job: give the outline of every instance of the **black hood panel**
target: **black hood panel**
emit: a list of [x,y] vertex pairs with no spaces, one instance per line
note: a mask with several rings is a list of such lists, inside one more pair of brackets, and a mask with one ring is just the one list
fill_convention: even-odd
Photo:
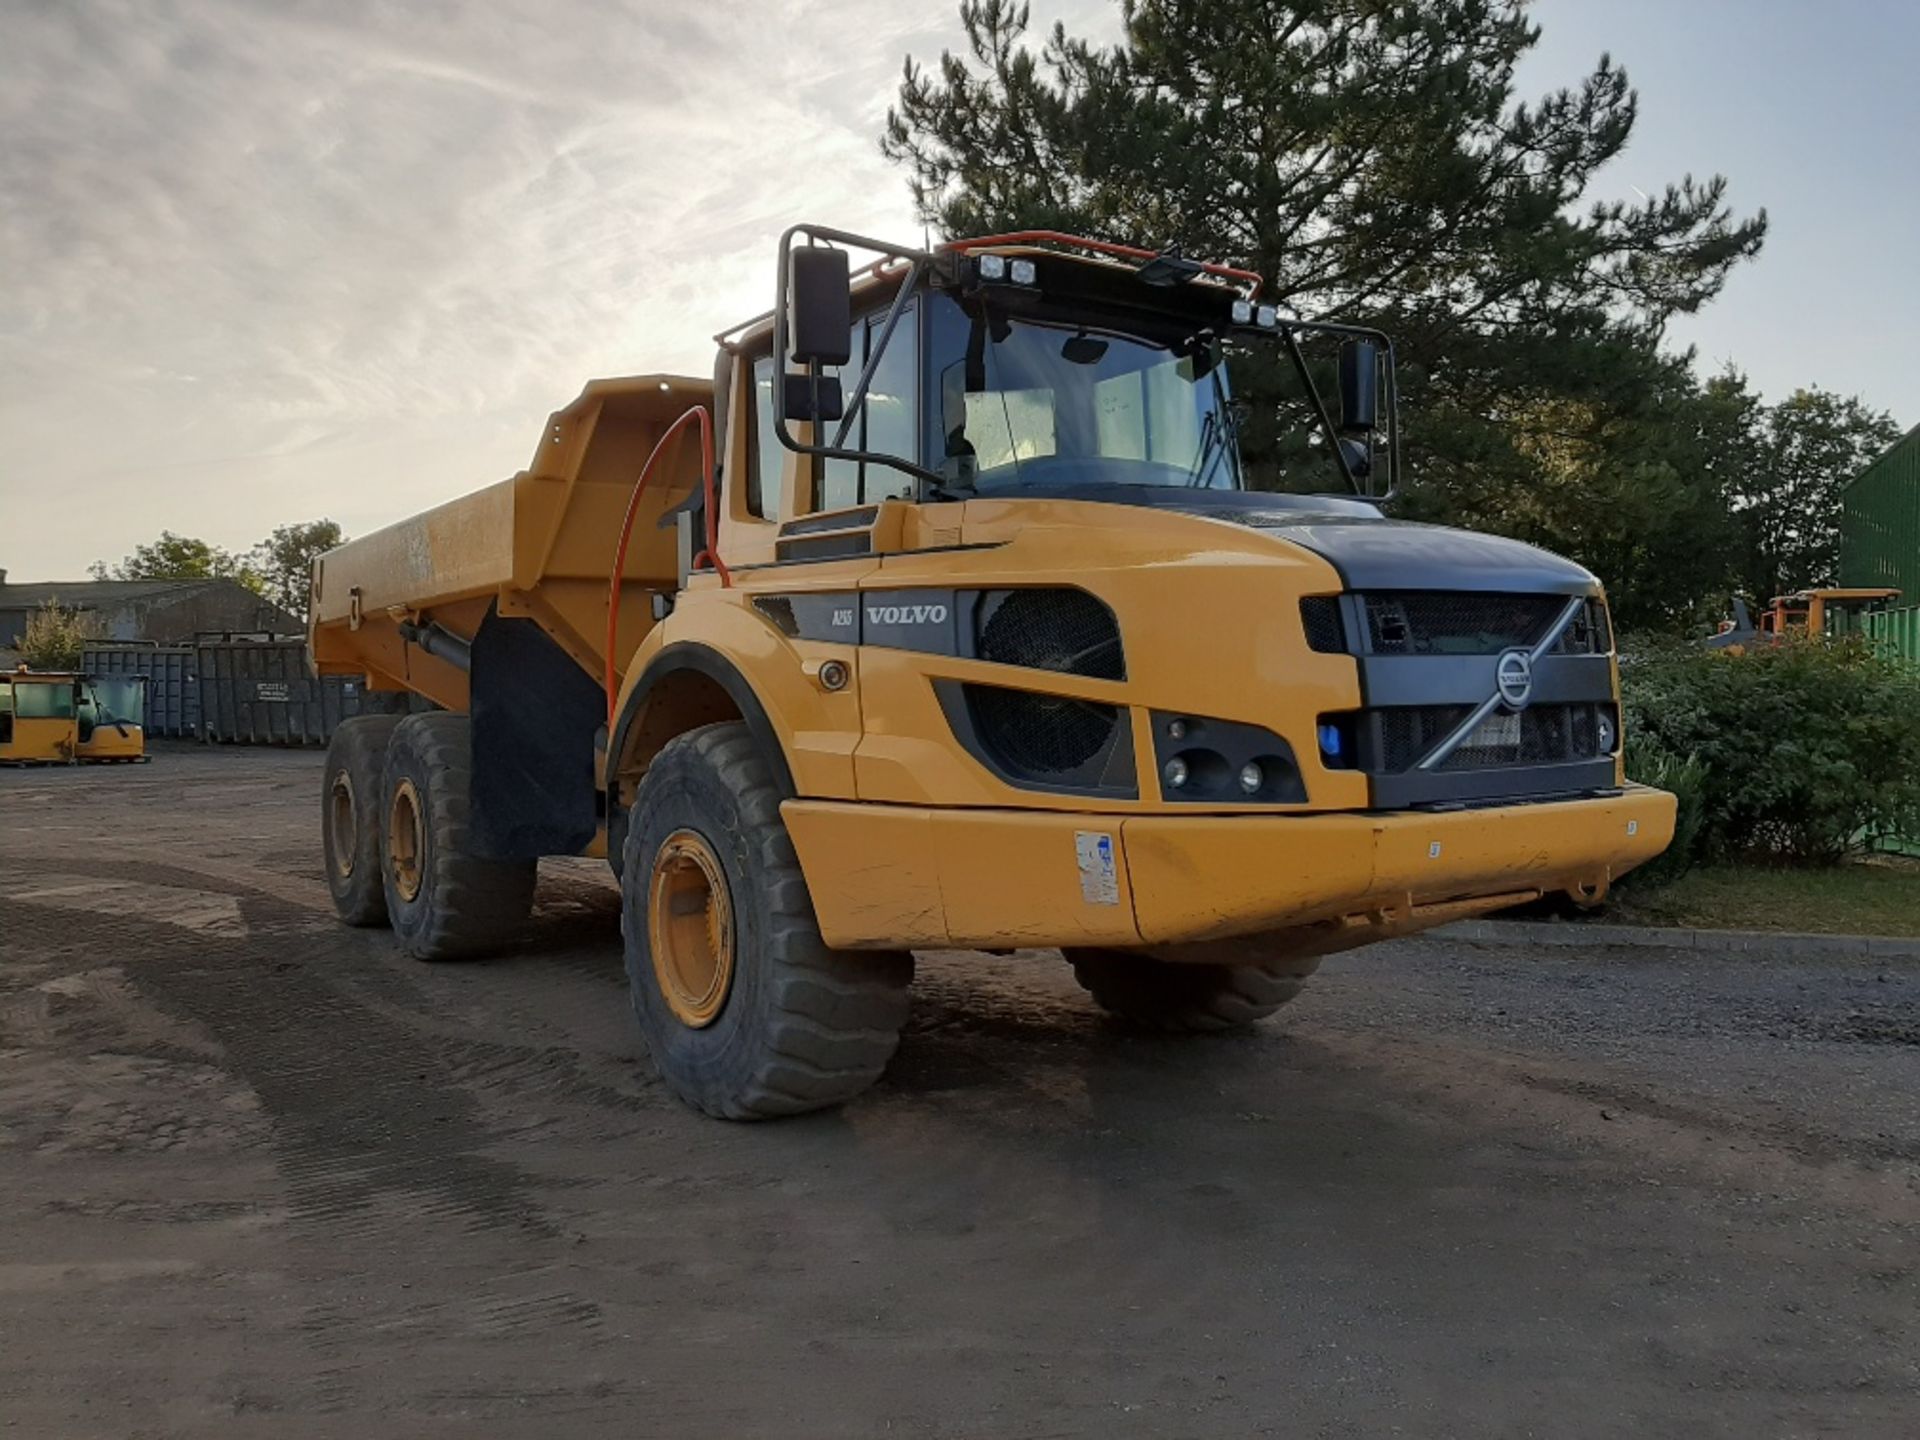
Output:
[[1523,542],[1469,531],[1388,519],[1372,504],[1358,498],[1111,484],[1049,490],[1050,498],[1094,500],[1168,510],[1270,532],[1329,561],[1350,590],[1438,590],[1579,594],[1599,592],[1599,580],[1582,566]]
[[1301,524],[1265,527],[1327,560],[1340,573],[1347,589],[1363,591],[1392,590],[1475,591],[1578,594],[1599,593],[1599,581],[1587,569],[1551,553],[1508,538],[1442,527],[1383,519],[1371,522],[1311,521]]

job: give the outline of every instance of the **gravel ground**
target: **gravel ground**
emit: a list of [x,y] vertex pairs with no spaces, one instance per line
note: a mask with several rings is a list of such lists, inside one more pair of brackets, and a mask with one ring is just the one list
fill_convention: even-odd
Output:
[[1920,964],[1409,942],[1331,960],[1300,1001],[1250,1035],[1181,1041],[1130,1038],[1101,1019],[1054,954],[922,956],[911,1028],[883,1085],[843,1113],[749,1128],[690,1115],[653,1078],[626,1013],[613,891],[593,863],[545,866],[536,921],[513,956],[459,967],[405,962],[383,934],[336,927],[318,874],[318,755],[171,747],[140,769],[0,772],[0,1432],[25,1436],[1444,1436],[1913,1436],[1920,1423]]

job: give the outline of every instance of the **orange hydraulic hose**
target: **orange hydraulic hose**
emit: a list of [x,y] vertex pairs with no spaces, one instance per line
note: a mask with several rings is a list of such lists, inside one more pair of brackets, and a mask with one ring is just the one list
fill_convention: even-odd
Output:
[[697,421],[701,437],[702,466],[701,474],[704,491],[705,546],[693,559],[693,569],[709,565],[718,573],[723,586],[731,586],[730,574],[717,553],[717,513],[713,481],[714,465],[712,418],[706,406],[695,405],[683,413],[667,427],[640,470],[626,510],[617,545],[611,577],[604,674],[610,744],[618,684],[615,662],[621,588],[629,541],[641,499],[654,468],[670,442],[691,421]]

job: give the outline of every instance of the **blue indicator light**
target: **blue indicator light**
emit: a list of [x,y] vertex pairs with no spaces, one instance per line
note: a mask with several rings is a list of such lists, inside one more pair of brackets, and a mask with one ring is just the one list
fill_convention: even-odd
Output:
[[1324,723],[1318,726],[1319,745],[1323,754],[1332,757],[1339,757],[1342,750],[1342,737],[1338,725]]

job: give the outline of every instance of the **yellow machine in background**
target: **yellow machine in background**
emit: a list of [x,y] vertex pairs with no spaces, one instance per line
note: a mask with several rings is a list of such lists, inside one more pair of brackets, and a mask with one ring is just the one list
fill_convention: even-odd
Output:
[[69,673],[34,673],[23,669],[0,677],[0,764],[66,764],[75,761],[79,744],[76,684],[78,677]]
[[[1260,299],[1255,274],[1049,233],[952,242],[928,253],[806,225],[781,240],[773,311],[723,334],[713,381],[661,374],[595,382],[548,421],[527,471],[328,553],[313,568],[310,647],[318,670],[428,697],[433,712],[348,719],[329,750],[321,818],[328,885],[347,923],[390,926],[412,955],[438,960],[505,947],[529,912],[541,855],[605,854],[622,883],[631,1003],[662,1078],[691,1105],[733,1119],[794,1113],[846,1101],[880,1075],[904,1024],[914,948],[1061,949],[1095,1002],[1130,1023],[1166,1030],[1218,1029],[1259,1020],[1293,997],[1324,955],[1552,893],[1592,900],[1671,838],[1674,797],[1624,780],[1613,638],[1600,582],[1580,566],[1517,542],[1389,519],[1399,453],[1391,343],[1377,330],[1293,319]],[[1244,352],[1295,377],[1312,483],[1349,495],[1268,493],[1247,475],[1227,371]]]
[[134,762],[145,761],[143,719],[145,692],[144,676],[95,677],[66,672],[31,672],[23,669],[0,676],[0,764],[67,764],[77,762]]
[[1888,587],[1827,587],[1804,590],[1775,598],[1761,618],[1760,627],[1763,634],[1776,639],[1795,634],[1825,635],[1861,629],[1859,613],[1890,604],[1899,599],[1901,591]]
[[1733,616],[1721,624],[1717,633],[1703,641],[1704,647],[1741,655],[1753,645],[1776,645],[1789,638],[1833,636],[1863,632],[1866,614],[1891,605],[1901,597],[1900,590],[1888,587],[1829,587],[1809,589],[1774,597],[1756,624],[1745,601],[1736,595],[1732,602]]
[[84,762],[145,762],[144,731],[145,677],[135,675],[77,676],[77,757]]

